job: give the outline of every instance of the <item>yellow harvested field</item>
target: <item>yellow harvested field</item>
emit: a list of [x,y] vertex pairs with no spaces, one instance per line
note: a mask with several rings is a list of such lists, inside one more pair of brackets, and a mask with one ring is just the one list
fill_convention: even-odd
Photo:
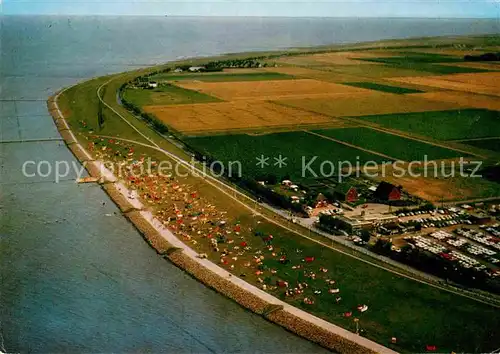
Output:
[[344,122],[322,115],[308,112],[263,101],[254,102],[240,101],[226,102],[188,105],[148,106],[144,107],[145,111],[154,114],[172,128],[183,133],[192,134],[204,132],[210,132],[266,128],[273,128],[291,126],[325,125],[344,126]]
[[278,62],[296,65],[316,66],[320,66],[324,64],[337,65],[351,65],[380,64],[366,61],[358,60],[356,58],[373,58],[394,56],[395,52],[385,51],[371,51],[369,52],[338,52],[322,53],[302,56],[286,57],[279,59]]
[[475,108],[480,108],[492,110],[500,110],[500,100],[494,97],[482,95],[463,92],[451,91],[441,91],[439,92],[428,92],[420,94],[415,94],[412,96],[417,96],[426,99],[435,101],[444,102],[455,103],[460,105],[467,106]]
[[295,66],[283,66],[279,67],[266,68],[268,71],[291,75],[298,77],[313,79],[322,81],[339,83],[344,82],[355,82],[361,79],[357,76],[351,75],[338,73],[322,70],[319,68],[315,69]]
[[500,77],[500,72],[485,72],[483,73],[478,73],[458,74],[442,76],[440,78],[446,80],[465,83],[470,84],[478,85],[487,86],[495,88],[500,92],[500,87],[499,83]]
[[326,96],[338,94],[350,94],[367,92],[371,91],[360,88],[309,79],[301,79],[297,80],[276,80],[258,81],[236,82],[185,82],[177,84],[183,88],[197,91],[228,101],[233,100],[269,100],[287,97],[301,97]]
[[334,99],[316,98],[318,99],[291,99],[277,101],[282,104],[336,117],[357,116],[412,112],[416,112],[448,110],[469,106],[456,103],[438,102],[422,98],[415,95],[398,95],[374,92],[368,95],[350,95],[339,96]]
[[500,96],[500,85],[498,85],[500,78],[500,72],[487,72],[485,73],[457,74],[450,75],[418,77],[395,78],[389,79],[392,81],[416,84],[427,86],[437,87],[443,89],[491,95]]
[[457,67],[472,68],[490,70],[499,70],[500,72],[500,63],[496,62],[463,62],[461,63],[441,63],[438,65],[452,66]]

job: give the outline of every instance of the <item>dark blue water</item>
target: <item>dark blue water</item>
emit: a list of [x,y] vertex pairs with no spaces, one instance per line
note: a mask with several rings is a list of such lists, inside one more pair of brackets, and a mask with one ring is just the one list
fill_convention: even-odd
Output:
[[416,36],[499,32],[498,21],[446,20],[389,20],[220,18],[214,19],[162,18],[2,17],[1,21],[0,168],[0,273],[1,295],[0,314],[3,345],[8,352],[113,352],[286,352],[309,353],[323,350],[250,313],[195,281],[152,251],[97,185],[76,185],[74,172],[59,184],[53,183],[53,176],[29,178],[22,175],[22,165],[26,160],[74,161],[73,157],[61,141],[15,142],[24,139],[59,138],[45,105],[46,98],[58,89],[89,77],[175,59],[182,56],[211,55],[226,52],[267,49]]

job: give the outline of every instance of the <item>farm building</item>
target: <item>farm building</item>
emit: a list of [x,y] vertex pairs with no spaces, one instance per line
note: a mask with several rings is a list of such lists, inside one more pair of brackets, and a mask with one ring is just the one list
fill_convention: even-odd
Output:
[[358,199],[358,193],[356,188],[349,184],[345,183],[340,183],[342,184],[337,185],[334,191],[335,196],[340,200],[352,203],[357,201]]
[[204,67],[200,66],[192,66],[191,68],[190,66],[188,70],[191,72],[198,72],[205,69]]
[[383,181],[379,184],[379,185],[374,193],[375,198],[384,201],[393,201],[400,200],[401,198],[401,189],[390,183]]
[[158,83],[154,81],[152,81],[148,83],[148,87],[151,88],[156,88],[158,87]]

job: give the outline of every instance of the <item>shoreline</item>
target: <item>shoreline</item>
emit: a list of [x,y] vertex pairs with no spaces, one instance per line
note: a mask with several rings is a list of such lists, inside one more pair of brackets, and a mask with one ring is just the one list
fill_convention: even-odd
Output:
[[78,141],[71,130],[57,104],[57,99],[67,88],[58,92],[49,98],[47,102],[49,111],[62,138],[69,149],[73,154],[84,166],[90,176],[98,178],[102,188],[119,208],[124,216],[130,221],[149,245],[161,256],[186,272],[205,285],[236,302],[245,308],[273,323],[279,325],[285,329],[330,350],[341,353],[396,353],[396,352],[364,337],[358,335],[288,304],[233,275],[209,260],[200,258],[196,252],[177,238],[174,234],[164,227],[150,212],[143,209],[143,205],[137,200],[128,198],[128,189],[108,170],[100,162],[95,160]]

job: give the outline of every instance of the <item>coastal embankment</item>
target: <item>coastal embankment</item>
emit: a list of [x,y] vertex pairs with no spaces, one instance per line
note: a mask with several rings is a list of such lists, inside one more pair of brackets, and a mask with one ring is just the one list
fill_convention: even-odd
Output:
[[63,139],[76,158],[82,163],[91,176],[97,178],[102,187],[119,208],[123,214],[139,231],[147,242],[162,256],[204,284],[236,302],[247,309],[286,329],[335,352],[344,353],[395,353],[394,351],[370,340],[328,322],[290,305],[235,276],[199,254],[178,239],[171,231],[164,227],[142,203],[131,195],[129,190],[99,161],[95,160],[78,141],[67,122],[57,103],[57,99],[64,90],[49,98],[48,103],[49,111]]

